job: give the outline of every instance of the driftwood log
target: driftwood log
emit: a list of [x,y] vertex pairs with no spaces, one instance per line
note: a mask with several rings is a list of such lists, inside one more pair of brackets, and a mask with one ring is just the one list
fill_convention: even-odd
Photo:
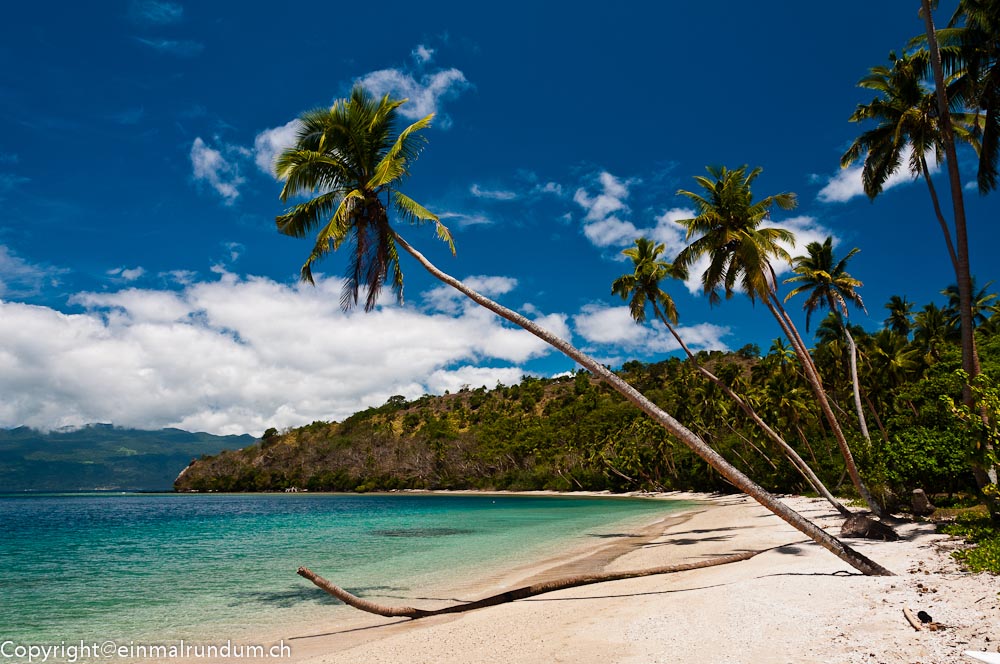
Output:
[[706,560],[623,572],[612,572],[573,576],[551,581],[529,585],[470,602],[429,610],[403,606],[395,607],[378,604],[358,597],[304,567],[300,567],[296,573],[351,607],[385,617],[400,617],[416,619],[445,614],[461,613],[502,604],[564,589],[610,581],[687,571],[732,563],[749,559],[769,549],[720,556]]

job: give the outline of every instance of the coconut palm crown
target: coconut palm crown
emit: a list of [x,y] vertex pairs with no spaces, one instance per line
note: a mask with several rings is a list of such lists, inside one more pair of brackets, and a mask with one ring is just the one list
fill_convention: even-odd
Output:
[[432,222],[436,226],[438,237],[454,248],[450,233],[435,215],[399,190],[400,184],[409,174],[410,165],[418,156],[427,140],[418,132],[430,126],[433,115],[428,115],[396,133],[399,108],[407,99],[392,99],[387,95],[378,100],[359,85],[353,89],[349,98],[336,101],[332,107],[311,110],[301,114],[295,144],[281,153],[275,162],[277,177],[285,183],[280,196],[283,202],[302,194],[315,195],[310,200],[294,205],[276,219],[278,231],[289,236],[302,237],[318,229],[313,249],[301,270],[302,280],[314,283],[312,264],[347,242],[352,250],[341,297],[341,308],[348,310],[357,304],[361,287],[366,288],[365,311],[375,309],[382,288],[388,281],[399,302],[403,299],[403,280],[394,234],[390,224],[390,210],[400,219],[412,223]]
[[651,304],[658,318],[666,318],[666,322],[676,324],[679,317],[672,297],[660,288],[660,283],[667,277],[685,278],[683,272],[671,264],[659,259],[665,250],[665,245],[655,243],[643,236],[634,241],[635,246],[621,252],[632,260],[634,269],[633,273],[620,276],[612,284],[612,293],[629,300],[629,307],[632,318],[639,323],[646,322],[646,307]]
[[806,329],[809,330],[811,314],[818,309],[830,308],[831,312],[839,311],[845,317],[848,313],[848,303],[854,304],[858,309],[865,310],[862,298],[856,289],[862,286],[862,282],[852,277],[846,270],[846,263],[861,250],[855,247],[835,265],[832,247],[832,237],[827,237],[823,243],[811,242],[806,246],[806,255],[796,257],[793,262],[793,270],[797,275],[785,280],[786,284],[800,284],[785,297],[785,301],[801,293],[807,293],[808,297],[803,305],[806,315]]
[[701,186],[703,193],[681,190],[677,192],[694,202],[698,216],[679,222],[687,226],[687,240],[697,238],[681,251],[673,263],[682,269],[688,269],[700,257],[707,254],[712,260],[702,276],[703,289],[714,305],[721,300],[717,289],[722,288],[727,300],[740,288],[752,299],[772,297],[775,289],[775,274],[769,261],[773,258],[790,261],[790,257],[780,243],[792,244],[795,236],[789,231],[775,227],[760,227],[775,205],[786,211],[796,206],[795,193],[780,193],[754,202],[751,185],[763,170],[759,166],[750,171],[746,165],[731,170],[725,167],[707,167],[710,177],[696,176],[695,180]]

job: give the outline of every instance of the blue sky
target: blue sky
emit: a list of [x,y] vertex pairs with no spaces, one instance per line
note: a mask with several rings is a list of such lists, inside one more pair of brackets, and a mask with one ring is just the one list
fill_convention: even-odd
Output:
[[[880,326],[892,293],[923,305],[953,280],[925,186],[903,177],[873,204],[862,195],[857,171],[840,171],[839,157],[860,130],[846,119],[869,95],[855,81],[922,30],[915,2],[778,3],[626,3],[613,8],[577,3],[380,3],[376,12],[347,14],[334,3],[305,1],[286,7],[250,2],[121,1],[100,3],[17,4],[6,9],[0,34],[0,297],[0,426],[60,426],[94,422],[239,433],[342,417],[398,393],[409,397],[572,370],[572,362],[457,299],[405,258],[406,304],[344,315],[337,308],[343,257],[327,259],[318,288],[299,285],[296,275],[311,243],[277,235],[273,218],[282,211],[269,160],[290,139],[297,114],[340,98],[359,80],[378,91],[411,97],[408,114],[438,113],[407,192],[440,215],[454,231],[459,253],[452,258],[427,229],[406,228],[406,236],[445,270],[539,320],[612,366],[632,358],[653,361],[676,349],[660,328],[633,326],[610,291],[610,281],[628,269],[619,252],[643,233],[677,250],[683,239],[675,220],[687,216],[686,199],[676,195],[710,164],[763,166],[757,195],[793,191],[800,207],[773,216],[806,242],[834,235],[839,251],[862,248],[851,263],[869,310],[851,317],[871,330]],[[738,297],[712,309],[696,288],[672,284],[685,337],[697,348],[732,348],[756,342],[765,350],[778,331],[770,316]],[[996,199],[968,191],[973,270],[981,283],[996,278]],[[938,21],[944,23],[953,3],[943,2]],[[975,178],[967,154],[963,177]]]

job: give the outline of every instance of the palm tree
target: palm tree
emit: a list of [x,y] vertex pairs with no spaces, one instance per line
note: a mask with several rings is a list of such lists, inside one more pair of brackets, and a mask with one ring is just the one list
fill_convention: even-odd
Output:
[[[904,57],[894,71],[900,74],[898,79],[875,71],[860,83],[864,87],[872,87],[884,95],[883,99],[876,99],[867,111],[860,105],[852,119],[873,118],[883,123],[872,132],[882,128],[888,129],[879,139],[875,134],[867,144],[866,170],[871,160],[874,179],[866,179],[866,192],[872,197],[877,191],[868,191],[869,182],[877,183],[878,190],[885,181],[879,173],[890,174],[899,164],[898,152],[909,140],[914,157],[932,149],[936,157],[945,156],[955,224],[954,242],[949,228],[942,215],[925,166],[920,167],[931,190],[936,214],[943,233],[954,270],[960,296],[962,367],[972,381],[980,371],[971,316],[972,287],[964,197],[955,144],[955,136],[975,143],[975,135],[962,129],[962,122],[953,119],[932,10],[932,0],[920,0],[928,51],[926,55],[933,72],[935,105],[927,104],[920,84],[923,68]],[[983,468],[974,462],[973,471],[980,489],[997,482],[997,467]],[[977,9],[966,15],[975,25],[980,18],[996,17],[995,3],[981,5],[986,11],[980,15]],[[1000,499],[986,497],[994,520],[1000,520]],[[963,386],[963,403],[970,408],[974,406],[971,386]],[[862,150],[853,151],[854,145],[843,158],[846,163],[854,161]],[[978,148],[983,153],[996,155],[996,145]],[[991,101],[995,120],[998,106]],[[911,171],[916,171],[911,155]],[[980,4],[969,2],[969,9]],[[981,174],[979,186],[985,185]]]
[[[909,343],[907,337],[890,329],[884,329],[866,339],[864,357],[866,358],[864,375],[866,382],[865,397],[880,429],[884,440],[888,441],[888,436],[879,414],[880,408],[884,413],[888,405],[887,398],[897,393],[897,388],[919,372],[923,366],[920,361],[919,350]],[[879,401],[878,408],[872,400],[872,396]]]
[[793,261],[793,271],[797,274],[784,282],[801,284],[785,296],[785,302],[797,294],[809,293],[803,307],[806,312],[806,328],[808,332],[811,314],[818,309],[828,308],[835,317],[842,330],[848,346],[850,369],[854,400],[861,433],[870,446],[871,441],[862,405],[857,365],[857,347],[844,319],[848,314],[848,302],[866,312],[861,296],[855,290],[863,284],[846,272],[846,263],[861,250],[855,247],[836,264],[833,256],[832,239],[829,235],[823,243],[811,242],[806,247],[807,255],[796,257]]
[[[1000,105],[1000,21],[998,17],[998,2],[986,0],[962,0],[954,18],[965,17],[966,23],[965,43],[974,47],[965,49],[966,67],[964,80],[973,82],[967,88],[966,103],[972,103],[986,111],[986,126],[982,134],[978,179],[980,191],[984,193],[996,186],[996,162],[998,154],[998,129]],[[969,377],[963,389],[963,404],[970,409],[975,405],[971,385],[980,372],[972,316],[972,284],[963,189],[951,125],[949,102],[933,17],[931,0],[920,0],[936,88],[935,92],[942,121],[942,136],[947,157],[948,172],[955,218],[957,254],[956,277],[959,295],[959,310],[961,326],[962,364]],[[974,459],[972,466],[974,476],[994,522],[1000,524],[1000,497],[995,490],[1000,483],[1000,467],[995,463],[982,464]],[[989,424],[986,409],[982,408],[980,412],[984,426]],[[988,441],[981,442],[994,459],[992,444]]]
[[[955,249],[953,259],[960,298],[961,341],[963,370],[968,373],[970,382],[979,374],[980,368],[976,352],[974,332],[971,315],[971,299],[972,295],[971,272],[968,248],[967,222],[964,205],[964,197],[955,144],[955,136],[958,128],[954,126],[932,12],[931,0],[921,0],[921,15],[925,23],[925,31],[935,86],[934,91],[939,119],[940,139],[944,149],[955,222]],[[963,401],[968,408],[973,406],[972,388],[966,385],[963,390]],[[1000,518],[1000,501],[992,501],[990,509],[996,518]],[[974,466],[974,472],[980,485],[984,486],[982,472]],[[996,469],[992,470],[994,484],[996,481]],[[972,138],[966,134],[959,137]]]
[[885,306],[883,307],[891,312],[884,322],[884,326],[905,338],[908,338],[912,325],[911,315],[913,304],[904,297],[893,295]]
[[955,324],[954,316],[949,315],[948,311],[939,307],[933,303],[929,303],[919,312],[915,315],[913,341],[916,346],[924,351],[927,363],[932,363],[940,359],[942,347],[946,344],[958,340],[960,334]]
[[848,516],[852,513],[835,499],[819,478],[795,450],[757,414],[748,401],[735,392],[729,385],[702,365],[675,329],[678,316],[673,298],[660,287],[662,280],[667,277],[685,278],[686,274],[677,267],[659,259],[665,250],[665,245],[655,243],[643,236],[633,241],[636,246],[623,250],[623,254],[632,260],[633,272],[622,275],[612,283],[612,293],[628,301],[632,318],[638,324],[645,323],[647,306],[651,306],[655,317],[665,326],[685,353],[696,370],[729,397],[780,449],[814,489],[844,515]]
[[770,261],[774,258],[791,262],[790,256],[780,243],[794,244],[794,235],[785,229],[761,226],[775,205],[785,210],[795,207],[795,194],[781,193],[754,202],[751,185],[763,170],[759,167],[748,171],[746,165],[736,169],[708,167],[710,178],[699,176],[695,178],[704,194],[683,190],[677,192],[694,202],[698,216],[679,222],[687,226],[687,238],[691,243],[682,250],[674,263],[687,270],[700,256],[709,255],[710,262],[701,279],[704,291],[713,303],[720,301],[718,290],[722,289],[728,300],[739,287],[754,303],[759,299],[768,307],[794,348],[816,398],[836,438],[855,488],[874,514],[881,516],[883,511],[873,498],[861,478],[846,438],[833,411],[817,370],[801,338],[776,293],[776,274]]
[[[986,313],[990,310],[998,296],[997,293],[991,293],[987,292],[994,281],[987,282],[980,291],[976,289],[976,279],[972,276],[971,283],[973,295],[971,299],[972,317],[973,327],[978,328],[990,318]],[[947,309],[951,317],[953,324],[957,327],[960,323],[959,309],[960,303],[960,296],[957,285],[952,284],[940,292],[948,297],[948,305]]]
[[[362,279],[369,279],[366,304],[377,305],[377,288],[392,270],[392,284],[399,296],[403,290],[396,249],[400,248],[419,262],[429,273],[500,317],[530,332],[566,355],[601,379],[704,459],[727,480],[795,528],[865,574],[887,575],[892,573],[841,542],[761,488],[716,453],[705,442],[599,362],[519,314],[487,298],[436,267],[402,237],[390,221],[390,209],[403,221],[434,222],[440,237],[450,243],[451,237],[436,216],[398,191],[421,147],[420,130],[430,125],[430,115],[394,134],[398,107],[406,100],[378,99],[357,87],[348,99],[336,102],[332,108],[305,112],[294,145],[281,154],[277,162],[278,177],[285,182],[281,195],[284,201],[301,194],[315,195],[311,200],[295,205],[277,219],[278,230],[297,237],[320,227],[317,240],[303,270],[303,279],[309,279],[311,263],[346,244],[352,247],[352,262],[341,305],[346,308],[355,304]],[[388,196],[389,206],[378,197],[382,192]]]
[[942,57],[956,74],[948,90],[953,97],[962,101],[965,107],[981,111],[972,128],[979,141],[979,161],[977,177],[980,194],[985,194],[997,188],[997,162],[1000,151],[1000,0],[961,0],[946,29],[936,31],[939,41],[946,46],[947,53],[942,53]]
[[881,66],[872,67],[867,75],[858,82],[859,87],[875,91],[877,95],[869,104],[859,104],[849,119],[853,122],[875,121],[876,126],[862,133],[841,157],[841,166],[845,168],[864,156],[862,176],[865,193],[872,199],[879,195],[888,179],[900,169],[905,151],[909,148],[908,170],[916,177],[923,177],[927,185],[936,217],[941,228],[952,265],[957,269],[958,261],[949,224],[943,216],[937,192],[932,180],[927,158],[930,153],[938,163],[944,158],[939,116],[933,92],[923,85],[924,56],[918,54],[898,56],[893,52],[889,52],[891,67]]

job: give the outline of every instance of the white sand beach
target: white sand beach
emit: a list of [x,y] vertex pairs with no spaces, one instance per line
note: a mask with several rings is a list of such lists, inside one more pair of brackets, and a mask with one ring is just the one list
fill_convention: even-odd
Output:
[[[294,660],[311,664],[486,662],[757,663],[937,663],[971,661],[961,656],[964,650],[1000,651],[1000,578],[963,573],[948,555],[956,543],[934,532],[933,524],[906,524],[898,527],[899,542],[849,541],[851,545],[898,574],[894,577],[864,577],[746,497],[669,494],[704,501],[680,516],[528,569],[515,570],[504,580],[491,579],[459,599],[467,600],[587,569],[627,570],[690,561],[736,552],[780,547],[742,562],[712,568],[579,587],[463,614],[410,621],[359,613],[350,620],[307,626],[290,643]],[[842,519],[821,500],[787,496],[786,502],[836,534]],[[372,598],[379,602],[433,608],[450,603],[443,598]],[[915,630],[904,617],[903,608],[930,613],[935,629]]]

